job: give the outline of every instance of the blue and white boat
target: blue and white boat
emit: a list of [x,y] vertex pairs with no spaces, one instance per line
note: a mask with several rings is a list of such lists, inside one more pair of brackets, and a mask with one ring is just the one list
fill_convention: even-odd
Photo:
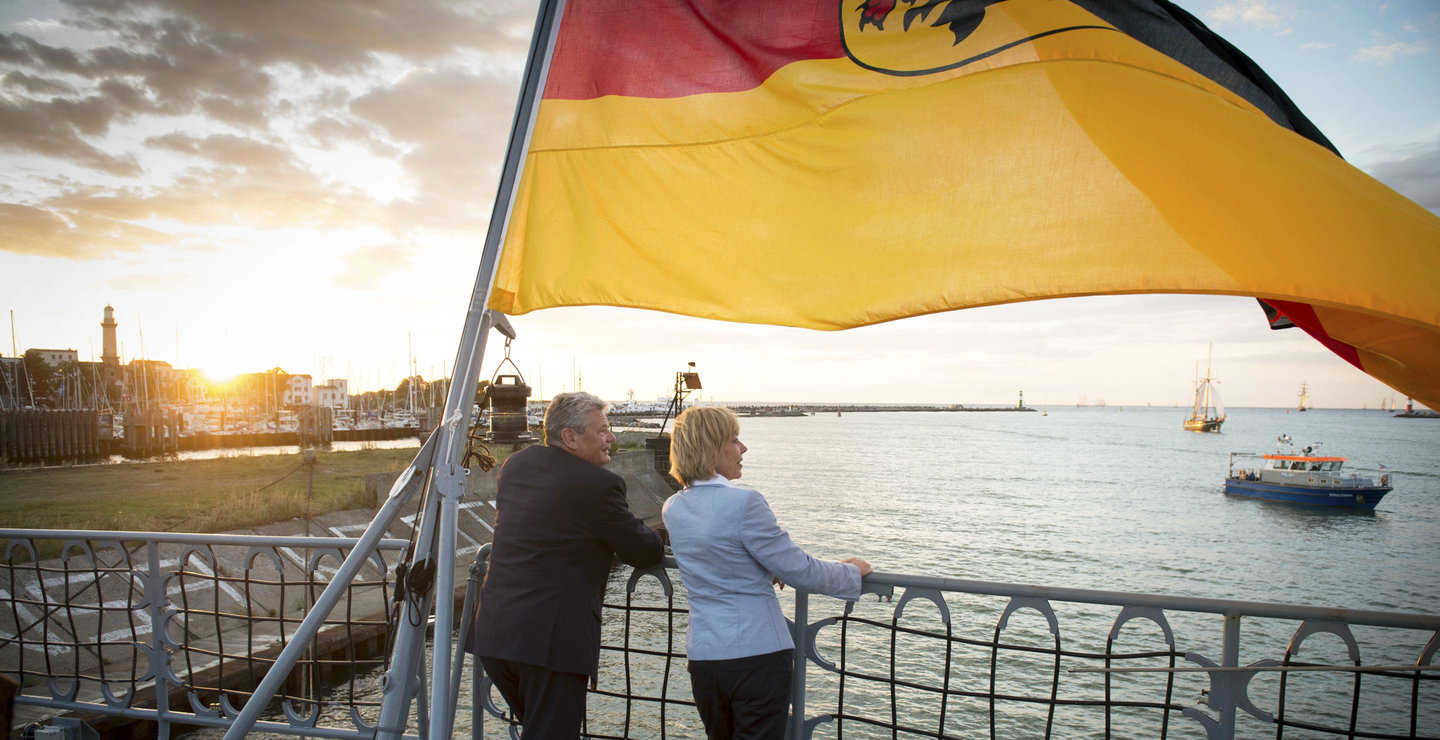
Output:
[[1302,505],[1367,509],[1373,509],[1386,494],[1393,490],[1388,472],[1344,468],[1349,458],[1334,456],[1315,456],[1311,445],[1298,454],[1281,450],[1273,454],[1231,453],[1229,471],[1224,485],[1227,494]]

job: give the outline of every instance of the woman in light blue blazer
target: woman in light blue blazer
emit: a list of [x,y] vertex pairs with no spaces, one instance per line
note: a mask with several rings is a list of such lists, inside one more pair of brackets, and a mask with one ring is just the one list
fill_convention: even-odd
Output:
[[739,422],[732,410],[718,407],[692,407],[676,417],[671,446],[671,474],[687,487],[666,500],[662,515],[688,596],[690,623],[687,638],[688,668],[698,709],[710,740],[783,738],[795,649],[774,589],[776,584],[850,600],[859,599],[862,577],[871,573],[870,565],[855,557],[836,562],[815,559],[796,546],[777,522],[763,495],[732,484],[740,477],[745,446],[738,438]]

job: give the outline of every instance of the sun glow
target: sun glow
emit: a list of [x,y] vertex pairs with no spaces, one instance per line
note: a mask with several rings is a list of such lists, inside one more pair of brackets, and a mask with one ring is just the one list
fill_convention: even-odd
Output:
[[221,356],[223,357],[212,358],[201,364],[200,368],[205,380],[213,386],[220,387],[231,384],[239,375],[251,372],[259,372],[257,368],[249,367],[248,363],[242,358],[234,356]]

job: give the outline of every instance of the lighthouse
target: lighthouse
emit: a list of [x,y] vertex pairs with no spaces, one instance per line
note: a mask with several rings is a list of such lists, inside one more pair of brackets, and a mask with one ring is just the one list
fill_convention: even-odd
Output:
[[101,323],[102,331],[102,352],[99,372],[103,389],[102,394],[107,402],[118,400],[123,392],[122,373],[118,351],[117,334],[116,330],[118,325],[114,317],[114,308],[108,304],[104,309],[104,315]]
[[114,308],[108,304],[104,309],[104,316],[101,324],[103,335],[103,347],[101,359],[103,364],[110,367],[118,367],[120,360],[117,349],[117,336],[116,329],[118,325],[114,318]]

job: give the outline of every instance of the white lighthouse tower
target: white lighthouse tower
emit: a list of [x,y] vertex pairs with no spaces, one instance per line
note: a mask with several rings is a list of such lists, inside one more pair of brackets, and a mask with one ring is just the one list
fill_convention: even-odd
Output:
[[101,360],[105,366],[118,368],[120,361],[118,353],[117,335],[116,330],[118,325],[114,317],[114,308],[108,304],[104,309],[104,317],[101,323],[103,335],[103,346]]

